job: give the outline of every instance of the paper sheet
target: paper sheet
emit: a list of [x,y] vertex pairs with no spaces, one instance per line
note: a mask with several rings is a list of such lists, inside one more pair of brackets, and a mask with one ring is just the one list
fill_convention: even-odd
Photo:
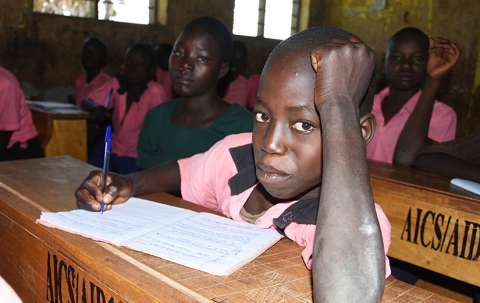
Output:
[[474,193],[478,195],[480,195],[480,183],[475,182],[468,180],[456,178],[455,178],[451,180],[451,184],[455,185],[462,188]]
[[43,212],[37,222],[46,226],[60,229],[96,240],[110,243],[150,254],[180,264],[216,275],[228,275],[255,258],[283,237],[274,229],[263,229],[249,223],[237,222],[227,218],[207,213],[198,213],[193,211],[136,198],[131,198],[125,203],[113,206],[112,210],[103,213],[80,210],[74,210],[69,212],[49,213]]

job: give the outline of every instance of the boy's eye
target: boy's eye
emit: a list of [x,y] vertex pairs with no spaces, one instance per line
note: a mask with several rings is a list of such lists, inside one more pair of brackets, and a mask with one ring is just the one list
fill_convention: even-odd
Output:
[[314,127],[311,123],[305,122],[296,122],[292,127],[300,131],[305,132],[309,132],[313,130],[314,128]]
[[199,56],[198,58],[197,56],[197,60],[201,62],[206,62],[207,60],[207,58],[203,56]]
[[391,55],[390,58],[391,60],[396,61],[400,59],[400,56],[396,55]]
[[269,116],[263,113],[259,112],[258,112],[256,113],[255,114],[255,120],[258,122],[264,123],[265,122],[269,122],[270,118]]
[[183,52],[176,50],[172,52],[174,53],[173,54],[176,56],[182,56],[183,54]]
[[421,56],[417,56],[414,58],[418,61],[422,61],[425,59]]

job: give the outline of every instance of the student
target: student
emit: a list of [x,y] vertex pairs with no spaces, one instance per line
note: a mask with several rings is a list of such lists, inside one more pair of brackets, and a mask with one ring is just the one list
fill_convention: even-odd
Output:
[[[456,45],[445,39],[439,38],[429,39],[423,32],[416,28],[410,27],[401,30],[392,36],[388,41],[384,68],[387,80],[388,86],[375,96],[372,112],[375,116],[377,121],[377,129],[371,143],[367,147],[367,159],[391,163],[402,153],[408,152],[404,147],[406,142],[399,136],[403,129],[412,135],[428,134],[428,138],[437,142],[442,142],[454,139],[455,135],[457,118],[452,108],[443,103],[435,101],[435,95],[441,79],[455,64],[460,53]],[[407,120],[413,115],[424,110],[432,106],[431,117],[423,114],[424,120],[416,119],[417,125],[407,124]],[[442,56],[436,55],[443,52]]]
[[13,288],[4,280],[2,276],[0,276],[0,291],[1,297],[0,301],[2,302],[9,303],[21,303],[22,301],[17,294]]
[[156,45],[154,50],[156,58],[156,68],[155,81],[163,87],[165,91],[167,100],[172,100],[176,95],[173,88],[170,77],[169,72],[169,58],[173,48],[171,44],[164,43]]
[[39,158],[44,156],[40,141],[37,136],[38,132],[33,122],[31,113],[26,103],[23,91],[14,75],[4,68],[0,66],[0,161],[5,161],[35,158]]
[[93,171],[75,192],[78,207],[98,212],[102,199],[106,204],[106,209],[110,210],[113,204],[125,202],[131,196],[160,191],[175,193],[181,192],[183,198],[217,211],[237,221],[247,221],[266,228],[274,228],[305,247],[302,256],[308,267],[312,268],[314,300],[320,302],[380,302],[383,293],[385,276],[390,274],[386,256],[390,242],[390,225],[381,208],[373,202],[369,180],[364,146],[371,139],[375,126],[375,120],[370,111],[373,100],[375,59],[373,51],[348,32],[330,27],[314,27],[301,32],[285,40],[274,49],[263,71],[254,111],[255,117],[253,133],[232,135],[217,143],[208,152],[129,175],[109,175],[105,195],[100,191],[102,172]]
[[218,20],[211,17],[201,17],[190,22],[181,31],[175,43],[170,59],[170,73],[174,88],[179,98],[156,107],[149,111],[145,118],[138,140],[138,158],[137,165],[143,169],[152,167],[204,152],[218,141],[231,134],[246,132],[251,132],[253,124],[253,117],[251,113],[237,104],[230,104],[217,97],[216,92],[218,82],[221,77],[227,73],[232,44],[232,35],[226,26]]
[[[155,59],[152,46],[144,44],[135,44],[127,50],[124,63],[124,74],[113,78],[87,96],[81,103],[82,107],[90,112],[93,118],[100,123],[106,119],[111,111],[112,126],[113,130],[110,164],[111,171],[119,173],[129,173],[139,170],[136,165],[137,153],[136,148],[139,134],[143,120],[148,110],[166,101],[164,89],[157,83],[153,79],[155,71]],[[98,167],[103,166],[104,144],[99,144],[94,150],[88,162]],[[110,90],[112,90],[112,94],[107,106],[106,104]]]
[[86,72],[76,78],[75,83],[75,104],[80,106],[81,102],[88,94],[104,84],[106,82],[110,80],[110,76],[104,73],[103,69],[107,63],[107,47],[101,40],[95,37],[90,37],[85,40],[83,45],[81,57],[82,66]]
[[248,108],[250,87],[247,80],[243,75],[244,72],[247,65],[248,57],[248,51],[246,46],[241,40],[235,40],[233,43],[233,47],[232,56],[229,65],[229,70],[226,76],[221,79],[219,83],[218,94],[226,101],[230,103],[239,103],[243,108]]

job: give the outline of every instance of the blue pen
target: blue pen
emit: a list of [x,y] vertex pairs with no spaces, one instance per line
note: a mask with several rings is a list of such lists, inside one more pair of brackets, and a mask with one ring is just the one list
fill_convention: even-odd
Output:
[[[109,164],[111,145],[111,127],[109,124],[106,129],[105,142],[104,161],[103,166],[102,185],[101,189],[103,194],[105,191],[106,184],[107,180],[107,177],[109,168]],[[102,200],[101,205],[100,212],[103,213],[105,204]]]
[[106,100],[105,107],[106,108],[108,108],[113,92],[113,87],[111,87],[109,91],[109,93]]

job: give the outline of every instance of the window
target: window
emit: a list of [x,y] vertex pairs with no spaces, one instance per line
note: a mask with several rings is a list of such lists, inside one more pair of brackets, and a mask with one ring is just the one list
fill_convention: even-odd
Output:
[[233,32],[235,35],[254,36],[262,36],[266,38],[277,39],[283,40],[298,32],[299,20],[300,0],[235,0],[233,27]]
[[[95,19],[140,24],[151,24],[156,22],[156,18],[157,12],[161,17],[166,19],[166,15],[156,9],[157,0],[34,0],[34,7],[33,11],[42,13]],[[165,3],[169,0],[158,0],[159,6],[166,11],[166,7]],[[161,19],[158,23],[164,24],[166,20]]]

